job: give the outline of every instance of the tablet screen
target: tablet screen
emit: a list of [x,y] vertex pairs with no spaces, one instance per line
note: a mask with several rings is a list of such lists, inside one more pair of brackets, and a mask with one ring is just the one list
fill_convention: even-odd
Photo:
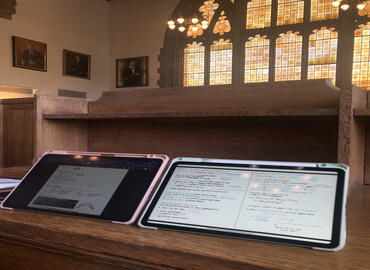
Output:
[[[100,215],[108,203],[116,189],[120,185],[127,173],[129,169],[105,168],[101,168],[61,165],[55,171],[27,206],[30,207],[48,209],[62,210],[71,212],[95,215]],[[106,178],[109,179],[109,184],[101,180]]]
[[333,236],[339,232],[335,225],[335,211],[338,206],[338,192],[343,189],[343,183],[337,180],[343,176],[341,170],[312,168],[295,168],[260,166],[248,166],[244,167],[229,165],[225,166],[213,164],[193,164],[179,163],[174,165],[149,208],[144,220],[148,225],[168,228],[177,227],[198,231],[224,233],[229,233],[252,238],[285,241],[292,243],[309,242],[319,246],[333,245]]
[[163,163],[161,158],[145,158],[105,156],[49,154],[41,159],[3,204],[3,206],[18,209],[33,210],[50,212],[116,221],[127,222],[132,217]]

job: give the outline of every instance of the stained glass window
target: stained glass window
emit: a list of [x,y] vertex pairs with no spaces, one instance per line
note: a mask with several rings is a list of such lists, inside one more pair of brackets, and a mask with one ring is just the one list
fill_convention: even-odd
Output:
[[276,39],[276,47],[275,70],[275,81],[297,80],[301,79],[301,70],[302,48],[302,36],[297,32],[288,31],[286,34],[282,33],[279,38]]
[[304,22],[303,21],[304,13],[304,1],[288,0],[279,0],[278,3],[278,8],[277,25],[295,24]]
[[249,29],[253,29],[269,27],[271,24],[271,0],[253,0],[247,3],[247,15],[246,28]]
[[201,42],[199,43],[193,42],[192,44],[188,44],[184,51],[184,83],[183,81],[184,86],[199,86],[204,85],[204,61],[205,49]]
[[353,65],[352,74],[352,83],[366,90],[370,90],[370,47],[369,49],[370,41],[370,22],[368,22],[367,25],[360,25],[359,28],[355,30],[354,47]]
[[216,10],[218,9],[219,5],[218,3],[214,3],[214,0],[207,0],[209,1],[205,1],[201,7],[200,6],[199,10],[202,14],[203,18],[208,21],[209,24],[214,15]]
[[214,27],[213,32],[215,34],[219,33],[219,35],[223,35],[226,32],[230,32],[231,30],[231,26],[229,21],[225,15],[225,13],[223,10],[220,15],[221,15],[216,23]]
[[221,39],[218,41],[214,41],[210,48],[210,85],[231,84],[232,80],[232,43],[228,40]]
[[334,31],[334,28],[330,28],[322,27],[321,30],[313,30],[314,33],[309,36],[309,45],[308,74],[307,78],[311,79],[330,78],[334,84],[335,83],[336,71],[337,44],[338,38],[338,32]]
[[336,7],[332,5],[333,0],[311,0],[311,21],[316,21],[332,19],[337,19],[339,16],[339,7]]
[[250,37],[248,41],[245,44],[245,74],[244,81],[245,83],[266,82],[268,81],[269,69],[269,39],[264,36],[257,35],[254,37]]

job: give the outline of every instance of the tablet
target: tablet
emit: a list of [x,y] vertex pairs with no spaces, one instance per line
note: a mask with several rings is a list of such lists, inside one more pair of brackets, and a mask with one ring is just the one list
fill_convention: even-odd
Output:
[[331,250],[340,250],[344,246],[346,234],[345,225],[345,209],[349,170],[347,166],[338,164],[291,163],[186,158],[176,158],[172,162],[158,189],[149,203],[139,221],[139,225],[146,228],[169,229],[190,232],[242,238],[296,245],[312,248]]
[[1,204],[2,208],[37,211],[110,221],[127,224],[134,222],[140,211],[147,201],[149,195],[166,164],[169,158],[165,155],[93,153],[51,151],[44,154],[27,174],[22,181]]

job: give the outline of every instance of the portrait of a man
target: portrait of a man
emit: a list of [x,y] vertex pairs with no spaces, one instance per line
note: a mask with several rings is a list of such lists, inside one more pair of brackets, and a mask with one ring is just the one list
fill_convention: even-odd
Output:
[[148,86],[148,57],[146,56],[144,57],[137,57],[129,58],[117,59],[116,64],[117,73],[116,76],[116,84],[117,88],[126,87]]
[[36,70],[43,71],[47,71],[47,64],[46,60],[47,54],[47,44],[22,38],[13,36],[13,65],[16,67],[26,68]]
[[80,53],[68,50],[63,50],[63,75],[87,79],[90,79],[90,75],[91,57],[90,55]]

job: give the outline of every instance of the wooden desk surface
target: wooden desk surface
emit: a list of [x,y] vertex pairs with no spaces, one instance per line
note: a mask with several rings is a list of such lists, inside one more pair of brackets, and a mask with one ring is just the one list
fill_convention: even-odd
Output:
[[121,269],[127,267],[131,269],[285,269],[370,269],[370,187],[365,187],[360,191],[349,198],[348,204],[347,225],[348,231],[346,248],[339,252],[316,251],[297,247],[275,244],[168,231],[159,231],[139,228],[135,225],[127,225],[111,224],[105,222],[29,212],[0,210],[0,269]]
[[28,171],[31,167],[31,166],[26,165],[28,166],[12,167],[0,168],[0,177],[9,178],[14,178],[21,179]]

